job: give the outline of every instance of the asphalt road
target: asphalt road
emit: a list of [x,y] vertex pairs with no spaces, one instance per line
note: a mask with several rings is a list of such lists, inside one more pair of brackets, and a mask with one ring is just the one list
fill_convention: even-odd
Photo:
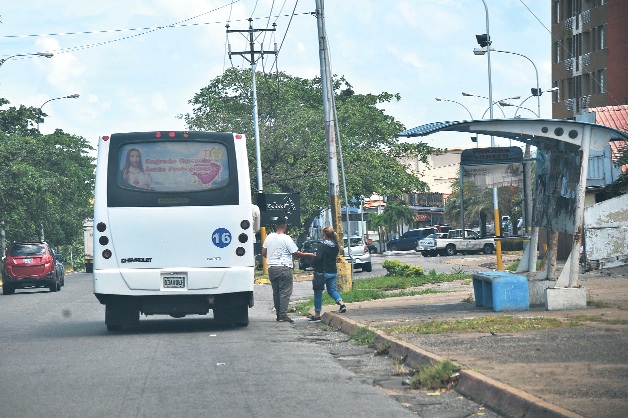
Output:
[[[66,285],[59,293],[37,290],[18,291],[13,295],[0,297],[0,417],[287,417],[312,415],[329,416],[415,416],[412,412],[371,384],[340,365],[326,346],[314,342],[309,338],[305,318],[299,318],[301,326],[276,322],[272,312],[270,286],[256,286],[256,306],[252,309],[250,326],[243,328],[225,328],[214,324],[211,316],[176,319],[161,316],[141,319],[139,327],[119,333],[108,333],[104,323],[104,307],[93,297],[91,274],[78,273],[66,276]],[[312,290],[303,282],[296,291],[306,296]]]

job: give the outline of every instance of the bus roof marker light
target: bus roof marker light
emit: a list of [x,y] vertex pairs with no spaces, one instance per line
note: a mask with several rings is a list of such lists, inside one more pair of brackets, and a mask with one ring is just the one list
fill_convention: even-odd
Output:
[[109,140],[109,136],[103,136],[100,138],[104,141],[108,141]]
[[172,131],[168,133],[169,137],[174,138],[176,136],[175,132]]
[[160,133],[162,132],[156,132],[155,135],[156,138],[160,138],[162,134]]
[[235,137],[237,139],[242,139],[242,135],[240,134],[236,134]]

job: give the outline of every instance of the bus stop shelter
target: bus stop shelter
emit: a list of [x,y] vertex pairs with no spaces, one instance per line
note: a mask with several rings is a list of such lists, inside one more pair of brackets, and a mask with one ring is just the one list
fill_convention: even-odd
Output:
[[[428,123],[399,133],[397,137],[420,137],[446,131],[464,132],[505,138],[533,146],[537,148],[537,163],[542,165],[535,177],[535,203],[532,216],[532,225],[537,231],[540,226],[572,234],[573,238],[570,255],[553,288],[546,289],[546,308],[553,309],[557,306],[566,309],[580,308],[586,305],[586,290],[578,285],[579,261],[579,254],[582,243],[585,195],[590,150],[601,152],[609,141],[628,140],[628,133],[597,124],[564,120],[540,119],[516,119],[500,119]],[[529,272],[530,267],[536,263],[538,240],[533,240],[528,247],[521,262]]]

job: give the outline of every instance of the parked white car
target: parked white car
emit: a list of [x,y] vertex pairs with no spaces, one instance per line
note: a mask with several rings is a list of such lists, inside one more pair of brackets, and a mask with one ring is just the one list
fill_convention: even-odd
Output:
[[[347,238],[344,239],[344,256],[346,261],[353,264],[353,269],[361,269],[366,272],[371,272],[372,270],[371,255],[368,248],[361,237],[357,236],[351,236],[349,242]],[[348,244],[350,241],[350,248]]]

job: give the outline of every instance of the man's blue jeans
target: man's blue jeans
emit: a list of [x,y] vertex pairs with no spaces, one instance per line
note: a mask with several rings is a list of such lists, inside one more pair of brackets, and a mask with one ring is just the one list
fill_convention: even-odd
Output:
[[[329,296],[337,302],[342,299],[336,288],[337,273],[324,273],[325,281],[325,287]],[[314,310],[319,313],[322,309],[322,299],[323,289],[319,290],[314,290]],[[320,273],[314,273],[317,274],[322,274]]]

